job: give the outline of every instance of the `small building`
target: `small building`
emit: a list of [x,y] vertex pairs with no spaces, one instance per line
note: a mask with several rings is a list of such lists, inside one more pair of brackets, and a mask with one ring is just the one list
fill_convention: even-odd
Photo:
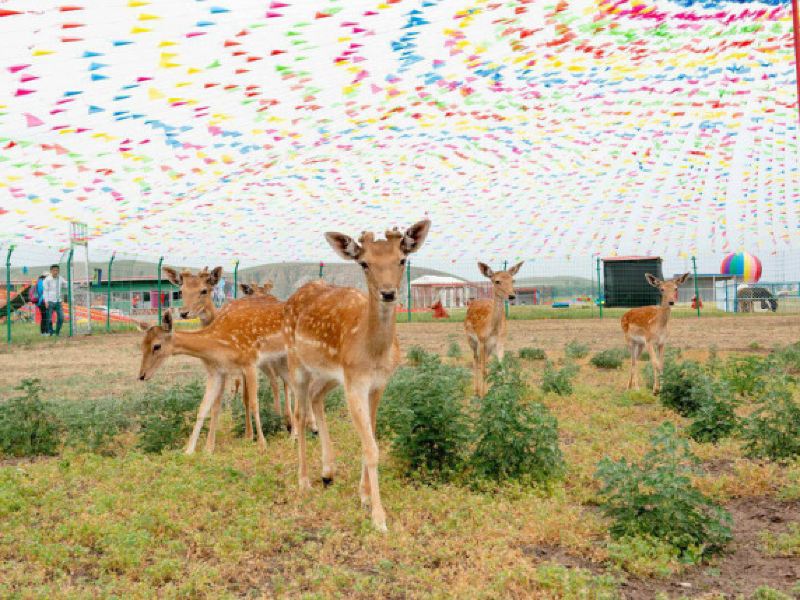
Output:
[[[710,273],[702,273],[688,278],[683,284],[679,286],[678,294],[678,303],[691,303],[692,299],[695,295],[695,282],[697,286],[697,291],[703,304],[709,306],[713,305],[724,295],[724,291],[728,285],[734,282],[736,276]],[[682,273],[675,273],[674,278],[684,274]],[[723,294],[719,294],[718,290],[722,290]]]
[[649,273],[663,280],[662,258],[654,256],[622,256],[603,258],[604,291],[603,298],[606,307],[633,307],[655,305],[660,302],[660,295],[659,290],[649,284],[644,275]]
[[486,289],[491,286],[488,282],[479,284],[469,282],[450,276],[424,275],[411,281],[411,293],[412,305],[416,308],[430,307],[440,300],[444,308],[457,308],[466,306],[470,300],[488,296]]

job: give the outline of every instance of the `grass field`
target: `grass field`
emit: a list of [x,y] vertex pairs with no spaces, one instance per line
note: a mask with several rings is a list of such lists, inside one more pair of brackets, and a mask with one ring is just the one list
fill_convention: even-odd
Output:
[[[534,393],[557,417],[567,473],[549,489],[510,484],[476,489],[457,484],[425,485],[409,481],[382,442],[381,486],[390,534],[375,534],[357,498],[360,452],[345,409],[334,408],[329,419],[337,458],[337,479],[328,489],[319,482],[319,442],[310,440],[311,493],[297,495],[295,446],[284,434],[269,439],[266,453],[232,435],[230,414],[226,414],[214,454],[185,457],[177,450],[149,456],[136,450],[130,434],[123,434],[110,457],[68,449],[55,458],[0,460],[0,597],[233,598],[237,597],[380,598],[626,598],[735,597],[782,598],[800,595],[800,464],[746,459],[740,441],[728,438],[717,445],[690,443],[706,470],[695,479],[699,488],[732,511],[734,539],[725,554],[695,567],[651,549],[615,544],[597,504],[596,464],[604,457],[637,459],[647,450],[649,434],[665,420],[683,428],[687,421],[645,393],[633,401],[622,393],[628,370],[600,370],[582,358],[574,392],[568,396]],[[54,402],[99,402],[111,397],[130,403],[169,384],[202,377],[200,363],[184,357],[172,358],[149,384],[137,382],[139,334],[124,333],[11,347],[0,354],[0,397],[8,397],[23,377],[41,377],[46,398]],[[684,356],[706,361],[713,346],[721,359],[734,354],[764,354],[768,348],[798,340],[800,318],[770,315],[741,318],[675,319],[671,345],[682,349]],[[515,321],[509,324],[509,351],[532,345],[544,348],[552,361],[562,360],[565,343],[576,339],[594,351],[622,345],[617,319]],[[464,355],[447,361],[468,365],[462,327],[454,323],[411,323],[398,326],[403,349],[415,344],[443,355],[455,341]],[[524,375],[534,389],[541,383],[543,361],[524,361]],[[785,595],[766,595],[762,585]]]

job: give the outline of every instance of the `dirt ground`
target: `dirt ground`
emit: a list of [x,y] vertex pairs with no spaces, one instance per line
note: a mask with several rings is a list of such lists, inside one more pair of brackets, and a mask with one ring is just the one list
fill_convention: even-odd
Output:
[[[84,379],[93,372],[104,373],[102,385],[88,391],[81,386],[74,392],[89,397],[120,393],[137,384],[136,377],[139,366],[141,333],[120,333],[58,340],[52,343],[7,348],[0,352],[0,394],[5,394],[24,377],[38,377],[47,382],[58,382],[58,389],[68,398],[72,396],[70,382]],[[766,349],[796,341],[800,338],[800,316],[749,316],[734,319],[730,318],[675,319],[670,324],[671,331],[668,345],[688,350],[707,350],[715,345],[719,352],[737,351],[752,351],[760,347]],[[506,349],[512,351],[527,346],[540,347],[549,351],[560,351],[568,341],[576,340],[588,345],[592,351],[623,345],[623,339],[618,319],[555,319],[553,320],[509,321]],[[444,353],[452,341],[457,341],[466,353],[467,347],[461,323],[402,323],[397,326],[403,352],[416,343],[430,351]],[[192,375],[201,371],[198,362],[186,357],[175,357],[162,368],[168,378]]]

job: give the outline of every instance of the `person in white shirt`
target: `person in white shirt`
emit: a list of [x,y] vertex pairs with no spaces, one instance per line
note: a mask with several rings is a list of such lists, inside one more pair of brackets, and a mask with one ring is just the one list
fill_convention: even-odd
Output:
[[[50,268],[50,275],[45,278],[43,285],[43,300],[46,314],[48,315],[49,335],[59,336],[64,320],[62,303],[63,295],[63,291],[67,283],[60,275],[60,269],[59,265],[52,265]],[[54,313],[57,318],[55,330],[54,327]]]

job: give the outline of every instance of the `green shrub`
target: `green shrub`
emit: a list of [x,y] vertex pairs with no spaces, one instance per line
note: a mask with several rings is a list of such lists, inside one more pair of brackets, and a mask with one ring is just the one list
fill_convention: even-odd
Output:
[[389,437],[392,453],[404,466],[408,474],[428,481],[449,479],[462,468],[469,438],[469,430],[462,404],[470,377],[465,369],[443,364],[437,355],[423,352],[419,357],[419,366],[400,368],[390,381],[385,391],[378,415],[378,433]]
[[62,403],[59,407],[59,417],[66,433],[64,443],[69,446],[81,451],[85,451],[108,455],[114,453],[118,449],[114,443],[118,435],[130,429],[134,422],[135,404],[129,400],[111,397],[91,401],[83,400]]
[[482,400],[475,428],[475,447],[470,461],[476,475],[481,478],[499,481],[518,479],[542,483],[550,480],[564,472],[564,463],[558,440],[558,425],[555,418],[543,404],[536,402],[524,403],[527,387],[521,377],[518,363],[508,357],[502,363],[496,361],[492,363],[488,379],[490,386],[488,393]]
[[782,369],[786,372],[793,375],[800,374],[800,341],[781,348],[776,349],[771,355]]
[[720,552],[731,539],[730,514],[705,496],[691,484],[690,476],[698,460],[690,451],[686,441],[677,437],[672,423],[664,423],[651,438],[652,447],[639,463],[628,463],[625,458],[615,461],[605,458],[598,464],[597,477],[603,482],[600,494],[602,511],[612,519],[611,534],[618,539],[632,536],[646,537],[668,543],[679,551],[682,559],[697,562],[701,557]]
[[632,574],[642,577],[668,577],[680,568],[680,552],[673,546],[667,543],[648,536],[625,536],[617,540],[610,542],[607,546],[609,557],[612,563]]
[[709,377],[704,377],[693,388],[691,393],[697,401],[698,407],[692,416],[692,421],[687,429],[688,435],[697,442],[715,443],[729,436],[736,430],[738,423],[735,411],[735,405],[729,387],[723,382],[715,382]]
[[[660,400],[663,405],[674,410],[683,416],[691,416],[697,411],[704,397],[707,382],[710,377],[705,371],[700,363],[691,360],[681,361],[665,360],[661,381]],[[697,392],[694,388],[700,388]]]
[[0,455],[17,457],[47,455],[56,455],[60,441],[60,426],[51,406],[41,399],[42,386],[39,379],[23,379],[15,389],[19,394],[0,404]]
[[149,394],[140,401],[138,411],[140,425],[138,447],[147,453],[159,453],[166,449],[176,448],[187,442],[197,415],[198,408],[204,394],[203,386],[196,380],[187,384],[177,385]]
[[519,350],[519,358],[526,360],[546,360],[546,354],[544,350],[540,348],[532,347],[524,347]]
[[568,363],[558,370],[552,362],[547,361],[543,374],[543,378],[541,386],[542,391],[546,393],[551,392],[562,396],[569,395],[573,392],[573,381],[579,371],[579,367],[573,363]]
[[462,351],[460,346],[458,342],[453,339],[448,346],[447,355],[450,358],[457,359],[462,356]]
[[626,355],[626,351],[623,349],[608,349],[595,353],[590,360],[591,364],[598,368],[607,369],[618,369],[621,367]]
[[565,353],[566,357],[574,359],[581,359],[587,356],[589,352],[589,347],[575,340],[573,340],[566,344],[565,349]]
[[744,440],[746,455],[753,458],[769,458],[773,460],[786,460],[800,455],[800,405],[792,396],[792,389],[786,381],[780,379],[768,385],[755,410],[742,424],[742,436]]
[[733,392],[746,397],[753,397],[763,387],[765,380],[771,373],[774,366],[772,360],[753,355],[748,356],[730,357],[721,369],[720,378],[728,384]]
[[[258,388],[259,410],[262,432],[265,437],[269,437],[285,430],[284,419],[275,412],[273,396],[271,388],[268,382],[261,381]],[[240,396],[234,402],[232,406],[233,428],[234,435],[238,437],[243,437],[246,429],[244,406]],[[252,425],[255,429],[255,420],[251,414]],[[288,408],[284,404],[284,416]]]
[[421,346],[417,345],[412,345],[408,350],[406,356],[408,362],[412,365],[417,365],[421,364],[424,359],[428,354]]

